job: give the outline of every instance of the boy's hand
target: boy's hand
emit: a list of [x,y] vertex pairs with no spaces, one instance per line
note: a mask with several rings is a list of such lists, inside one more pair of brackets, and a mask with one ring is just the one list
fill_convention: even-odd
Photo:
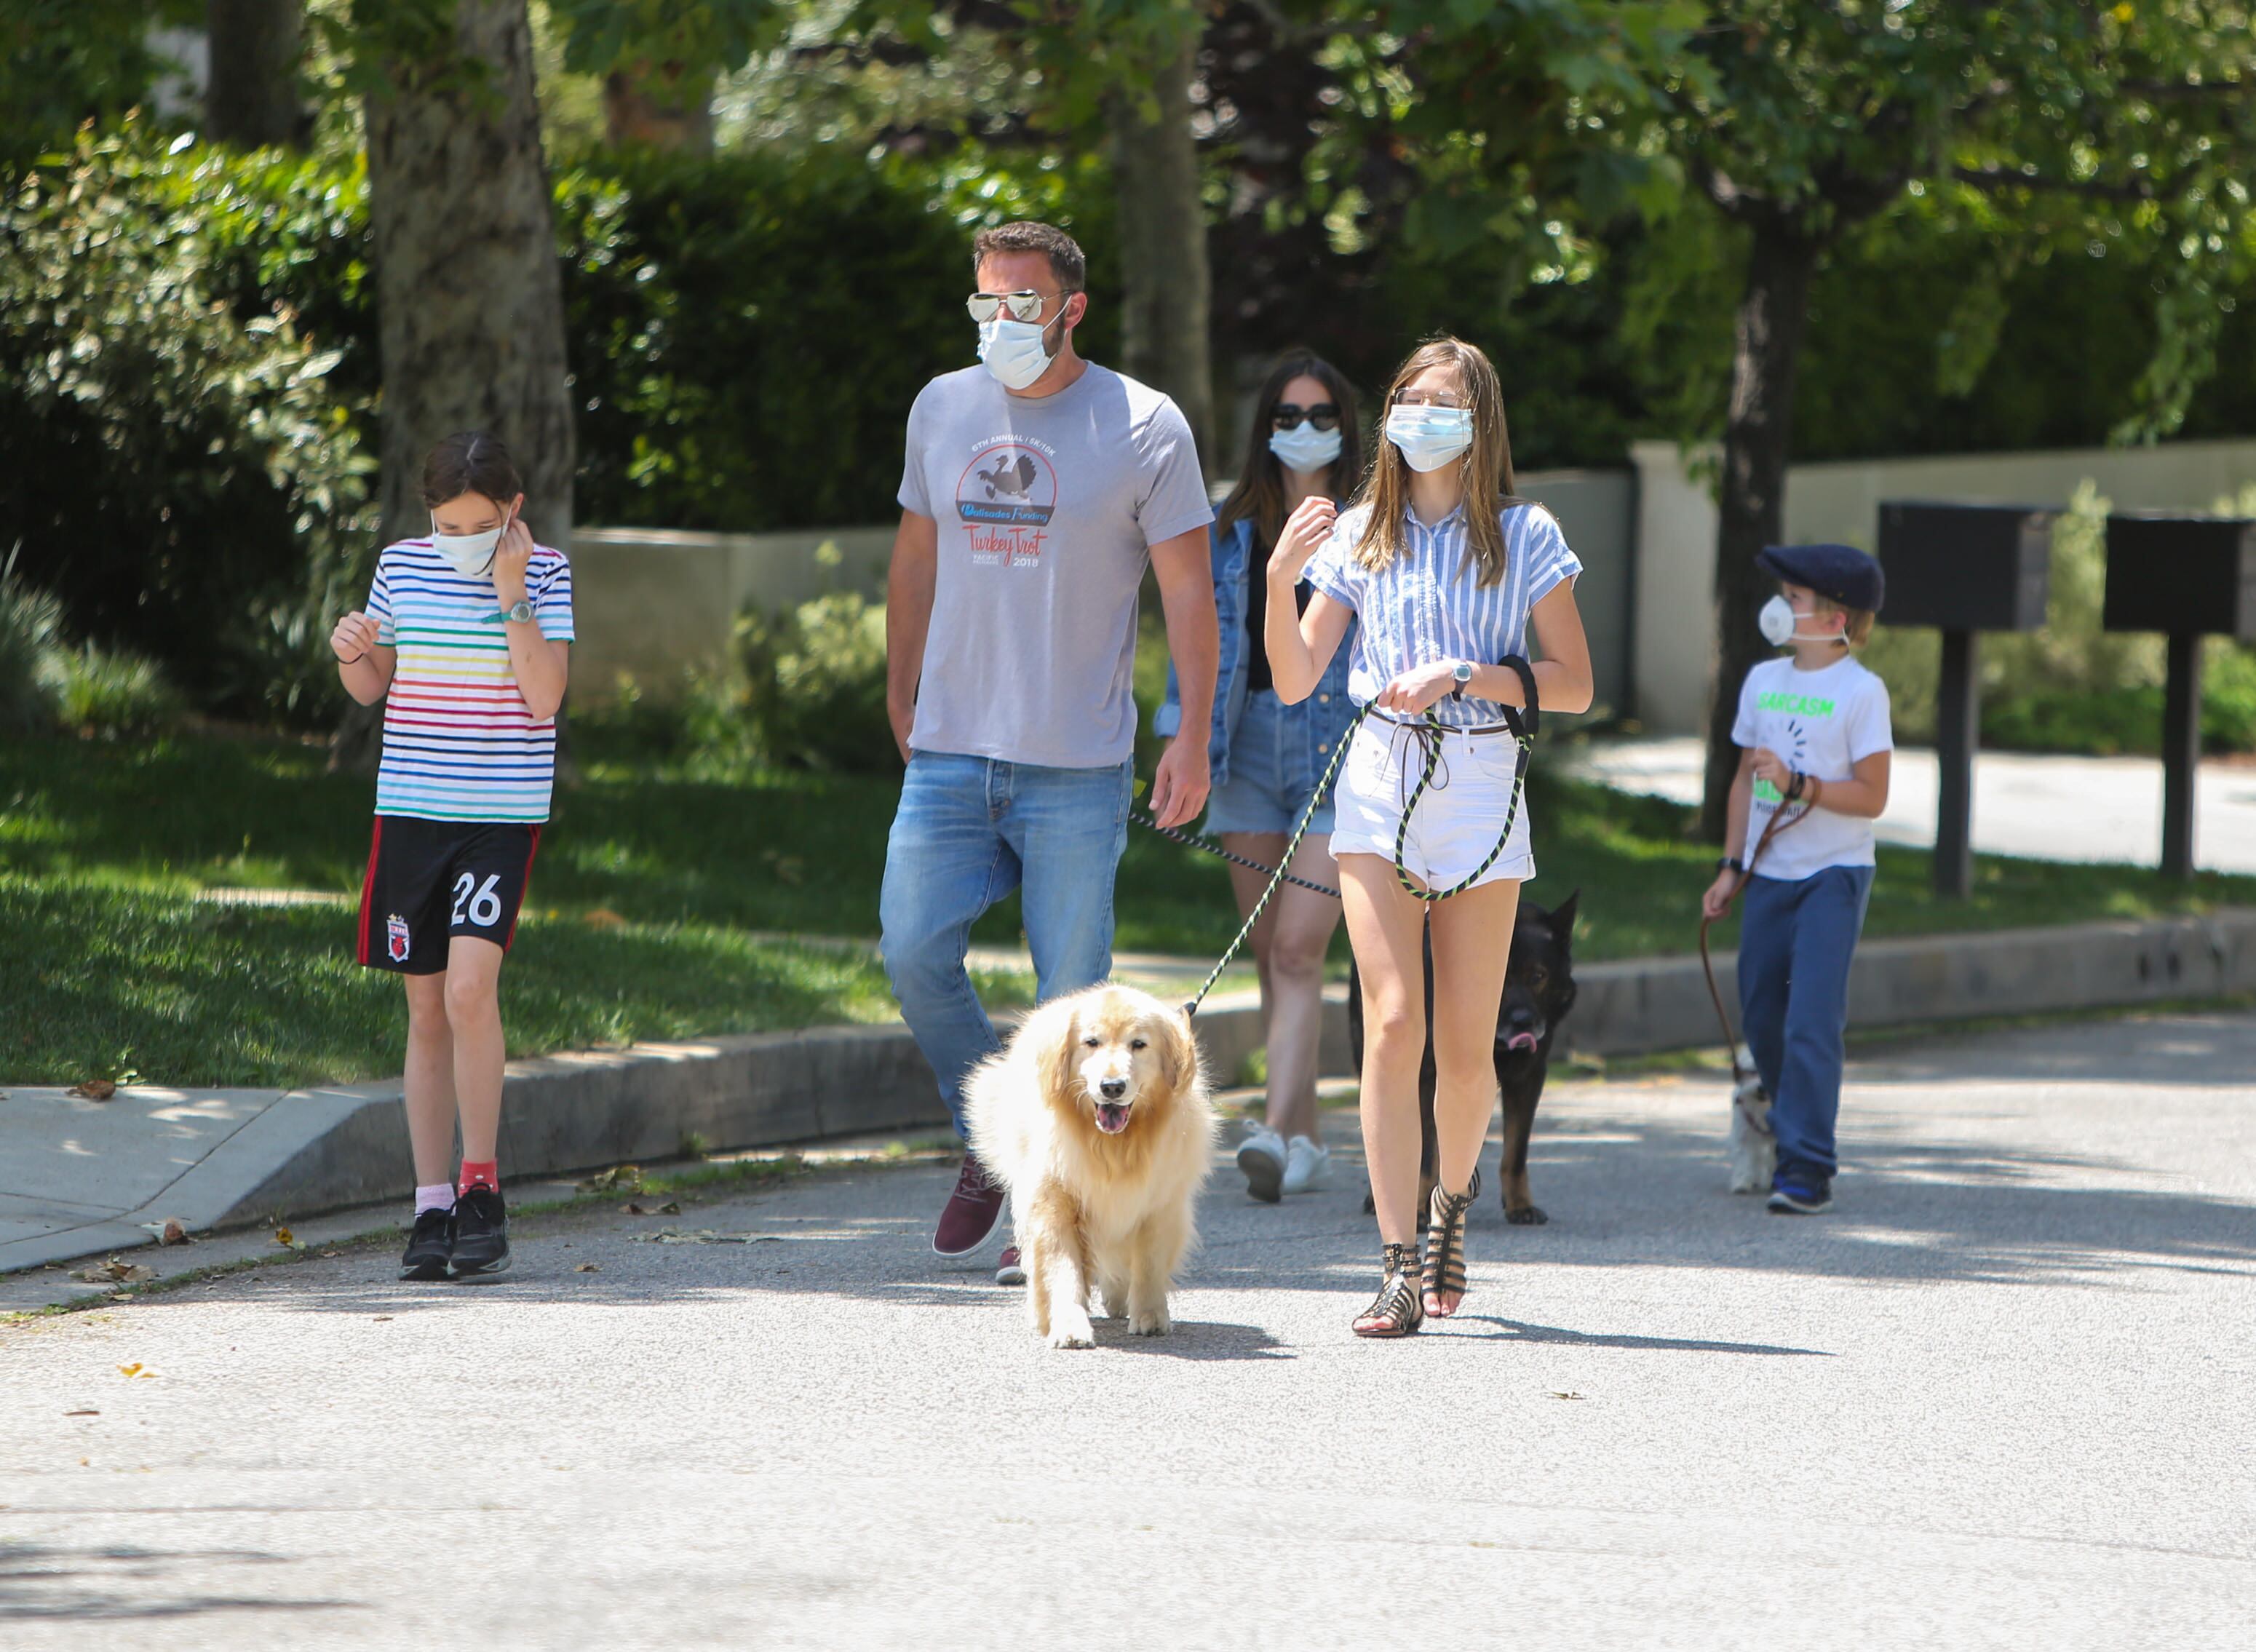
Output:
[[340,664],[352,663],[363,658],[380,643],[377,623],[363,611],[354,611],[341,617],[330,638],[332,648]]
[[527,527],[513,509],[505,522],[497,547],[492,573],[493,582],[502,606],[505,609],[527,597],[525,572],[536,544]]
[[1766,781],[1782,794],[1791,783],[1792,772],[1787,764],[1774,752],[1766,748],[1757,748],[1752,752],[1752,772],[1755,779]]
[[1740,885],[1740,874],[1724,868],[1703,895],[1701,907],[1704,916],[1711,920],[1721,919],[1728,913]]

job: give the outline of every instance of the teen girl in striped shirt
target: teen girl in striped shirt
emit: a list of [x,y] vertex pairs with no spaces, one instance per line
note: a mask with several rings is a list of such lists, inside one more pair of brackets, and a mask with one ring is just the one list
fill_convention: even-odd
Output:
[[[1542,710],[1585,711],[1593,694],[1587,643],[1572,589],[1581,568],[1547,512],[1513,497],[1508,431],[1497,372],[1477,347],[1447,337],[1423,345],[1399,368],[1385,399],[1385,437],[1357,505],[1336,518],[1330,500],[1312,497],[1293,512],[1269,560],[1265,639],[1276,693],[1288,703],[1311,693],[1354,618],[1349,693],[1373,710],[1357,731],[1338,780],[1334,837],[1349,928],[1362,975],[1366,1037],[1360,1112],[1383,1253],[1381,1290],[1353,1325],[1361,1336],[1401,1336],[1457,1310],[1464,1291],[1463,1231],[1475,1167],[1497,1097],[1492,1042],[1521,882],[1535,873],[1524,807],[1499,854],[1482,870],[1510,815],[1518,747],[1501,728],[1504,707],[1525,704],[1525,689],[1505,659],[1526,654],[1530,624],[1543,658],[1533,667]],[[1421,1266],[1417,1240],[1421,1142],[1418,1080],[1425,1041],[1423,942],[1431,912],[1437,1170]],[[1441,746],[1437,773],[1401,828],[1431,739]],[[1404,872],[1428,891],[1471,886],[1435,904],[1400,886],[1395,857],[1399,834]],[[1316,594],[1296,622],[1291,589],[1304,575]],[[1444,731],[1415,734],[1431,711]]]
[[[344,688],[362,704],[386,702],[375,822],[360,919],[359,962],[403,975],[409,1013],[405,1105],[416,1175],[416,1214],[401,1276],[427,1279],[498,1274],[509,1265],[505,1210],[499,1190],[497,1143],[505,1052],[497,987],[551,798],[555,735],[574,632],[570,566],[559,552],[536,544],[519,514],[525,498],[518,470],[501,442],[480,431],[442,440],[427,457],[421,489],[434,532],[382,550],[367,610],[344,615],[331,638]],[[458,1175],[448,1164],[458,1117],[463,1151]]]

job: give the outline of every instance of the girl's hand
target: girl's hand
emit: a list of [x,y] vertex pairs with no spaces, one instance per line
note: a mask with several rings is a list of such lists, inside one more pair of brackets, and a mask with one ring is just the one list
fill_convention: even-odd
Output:
[[353,663],[365,657],[370,651],[378,646],[379,634],[377,623],[363,611],[354,611],[344,614],[336,624],[330,640],[332,648],[340,664]]
[[1382,709],[1409,716],[1421,714],[1456,688],[1455,660],[1435,661],[1404,673],[1389,681],[1376,697],[1376,704]]
[[1703,916],[1712,920],[1722,918],[1727,914],[1738,890],[1741,879],[1739,874],[1727,868],[1719,872],[1714,882],[1704,893],[1701,902]]
[[527,597],[525,570],[536,545],[530,532],[512,506],[497,547],[492,577],[502,606],[507,608]]
[[1752,772],[1755,779],[1766,781],[1782,794],[1791,783],[1792,772],[1778,755],[1766,748],[1758,748],[1752,753]]
[[1330,535],[1336,515],[1336,506],[1330,498],[1314,494],[1301,502],[1286,522],[1266,565],[1271,576],[1286,575],[1296,582],[1309,560]]

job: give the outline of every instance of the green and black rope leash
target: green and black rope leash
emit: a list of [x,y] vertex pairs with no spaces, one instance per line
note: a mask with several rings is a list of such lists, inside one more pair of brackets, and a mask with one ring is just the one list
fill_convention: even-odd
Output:
[[[1419,732],[1426,753],[1421,777],[1406,802],[1396,838],[1394,861],[1399,882],[1406,892],[1430,904],[1451,898],[1470,887],[1493,865],[1505,848],[1516,823],[1534,735],[1540,724],[1540,705],[1533,670],[1525,660],[1515,656],[1502,661],[1519,676],[1526,701],[1526,713],[1506,706],[1504,729],[1513,736],[1518,750],[1510,801],[1502,830],[1488,855],[1472,872],[1452,887],[1440,891],[1421,888],[1413,879],[1406,865],[1406,836],[1411,815],[1432,781],[1441,759],[1443,734],[1453,731],[1487,733],[1491,730],[1452,731],[1428,710],[1419,723],[1388,718]],[[1268,867],[1202,840],[1161,827],[1146,815],[1139,820],[1174,840],[1270,874],[1270,881],[1235,936],[1193,997],[1183,1006],[1186,1016],[1193,1016],[1256,927],[1278,888],[1287,880],[1336,897],[1337,892],[1301,879],[1287,872],[1362,724],[1375,712],[1373,704],[1362,705],[1342,734],[1276,868]]]

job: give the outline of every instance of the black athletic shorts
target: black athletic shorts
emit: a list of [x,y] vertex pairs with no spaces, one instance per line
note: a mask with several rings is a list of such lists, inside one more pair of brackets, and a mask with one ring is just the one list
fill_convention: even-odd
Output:
[[465,935],[494,942],[506,950],[511,942],[540,833],[537,824],[438,821],[409,816],[377,816],[374,827],[360,915],[357,956],[361,964],[418,976],[442,973],[448,966],[449,937]]

